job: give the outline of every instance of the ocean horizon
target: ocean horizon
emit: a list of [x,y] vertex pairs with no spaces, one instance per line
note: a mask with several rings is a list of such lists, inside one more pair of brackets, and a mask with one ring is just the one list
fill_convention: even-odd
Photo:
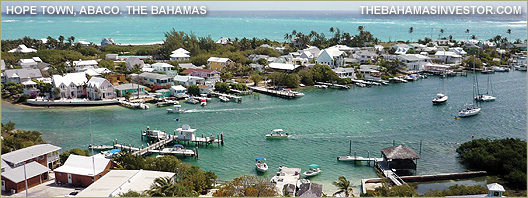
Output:
[[[173,29],[189,33],[193,32],[196,36],[210,36],[215,40],[222,38],[265,38],[281,42],[285,41],[284,34],[289,34],[294,30],[307,34],[313,30],[331,37],[330,27],[334,27],[354,35],[358,33],[357,26],[364,26],[366,31],[370,31],[374,36],[382,41],[404,41],[411,40],[411,34],[407,31],[413,26],[412,42],[425,37],[436,39],[452,35],[455,40],[466,40],[473,34],[479,39],[487,39],[500,35],[511,40],[519,39],[523,41],[526,39],[527,29],[526,15],[519,16],[511,15],[393,15],[362,15],[356,11],[221,11],[213,10],[202,16],[144,16],[130,15],[108,16],[18,16],[2,14],[1,26],[2,24],[1,37],[4,41],[22,38],[26,36],[37,39],[45,38],[49,36],[56,38],[60,36],[74,36],[76,41],[84,41],[96,43],[100,43],[101,39],[108,37],[113,38],[116,44],[150,44],[163,42],[165,33]],[[505,32],[511,28],[511,35]],[[439,33],[441,29],[445,30],[443,34]],[[470,30],[469,34],[465,33],[466,29]]]

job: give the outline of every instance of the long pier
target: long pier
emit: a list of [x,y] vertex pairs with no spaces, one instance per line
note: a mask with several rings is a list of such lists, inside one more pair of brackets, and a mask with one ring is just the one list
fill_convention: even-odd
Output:
[[330,83],[320,82],[314,82],[317,84],[325,85],[329,86],[338,87],[342,89],[350,89],[350,86],[337,84]]
[[[228,94],[225,94],[217,92],[212,92],[211,95],[216,96],[223,96],[229,98],[231,100],[235,100],[237,102],[242,102],[242,98],[241,97]],[[233,89],[232,91],[234,91]]]
[[299,97],[301,95],[291,92],[281,91],[269,89],[261,87],[251,86],[252,87],[248,87],[255,92],[263,93],[268,95],[277,96],[279,97],[291,99]]

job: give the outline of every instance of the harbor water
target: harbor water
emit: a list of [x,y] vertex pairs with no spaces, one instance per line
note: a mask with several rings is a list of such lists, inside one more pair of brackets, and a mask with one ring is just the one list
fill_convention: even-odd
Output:
[[[280,165],[308,170],[308,164],[318,164],[323,171],[321,175],[312,178],[312,182],[323,183],[325,193],[332,194],[336,189],[330,184],[342,175],[349,179],[356,188],[360,185],[361,179],[377,177],[373,167],[338,162],[335,157],[349,154],[349,141],[352,140],[352,154],[366,157],[368,151],[371,157],[380,157],[380,149],[403,143],[421,155],[416,175],[458,172],[466,170],[457,157],[456,148],[462,143],[474,138],[518,138],[526,140],[527,123],[526,88],[526,73],[519,71],[490,74],[496,101],[481,104],[482,110],[479,115],[455,120],[457,111],[472,102],[472,88],[473,74],[463,77],[450,77],[445,82],[445,92],[449,97],[448,104],[433,106],[431,100],[442,88],[442,80],[435,76],[413,82],[366,88],[353,87],[348,90],[326,89],[304,89],[305,96],[289,100],[261,94],[257,97],[244,95],[242,103],[224,103],[215,98],[204,107],[183,103],[182,107],[191,111],[183,114],[167,114],[166,108],[158,108],[153,105],[147,110],[133,110],[118,106],[39,108],[2,103],[2,122],[15,122],[17,128],[25,130],[39,130],[47,142],[62,147],[62,151],[74,148],[86,148],[90,143],[90,130],[93,135],[93,143],[111,145],[116,138],[119,143],[132,144],[137,147],[148,143],[140,140],[140,131],[148,127],[171,132],[183,124],[188,124],[197,129],[198,136],[224,133],[225,146],[199,147],[199,159],[186,158],[182,161],[197,165],[206,170],[214,171],[221,180],[228,180],[245,175],[257,175],[254,165],[254,158],[266,157],[270,170],[261,176],[271,178]],[[265,135],[279,127],[291,135],[287,140],[266,140]],[[478,74],[481,91],[485,91],[488,75]]]

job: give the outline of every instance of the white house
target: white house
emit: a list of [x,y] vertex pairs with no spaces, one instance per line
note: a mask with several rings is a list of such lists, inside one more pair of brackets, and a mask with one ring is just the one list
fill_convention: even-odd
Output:
[[101,44],[101,48],[102,47],[106,46],[104,45],[115,44],[113,39],[111,38],[102,38]]
[[155,85],[162,86],[169,85],[173,85],[173,78],[163,74],[145,72],[138,75],[140,81],[144,84],[150,85],[151,86]]
[[28,81],[35,80],[42,77],[41,71],[38,69],[11,69],[9,70],[5,70],[5,75],[2,76],[2,82],[9,83],[9,82],[22,83]]
[[41,62],[43,61],[38,57],[34,57],[30,59],[20,59],[17,64],[23,68],[32,68],[30,67],[36,68],[36,67],[40,61]]
[[175,86],[171,86],[169,89],[171,93],[171,95],[179,98],[186,97],[187,95],[186,93],[187,89],[181,85],[177,85]]
[[202,84],[205,82],[205,78],[198,77],[192,76],[182,76],[178,75],[173,78],[175,83],[178,83],[184,86],[196,85],[197,84]]
[[381,66],[373,65],[361,65],[360,68],[359,72],[363,75],[363,78],[368,79],[380,79],[381,75],[381,71],[380,73],[379,68]]
[[218,44],[226,45],[228,44],[232,44],[232,43],[229,38],[221,38],[217,41],[215,42]]
[[[79,72],[84,71],[90,68],[93,69],[99,68],[98,67],[98,62],[95,60],[83,60],[79,59],[79,61],[73,61],[73,67],[75,71],[75,72]],[[67,66],[71,66],[69,62],[66,62]]]
[[114,93],[114,87],[107,79],[98,77],[92,77],[87,83],[87,89],[86,87],[87,97],[91,100],[111,99],[115,98]]
[[35,49],[29,48],[22,44],[20,45],[16,48],[8,51],[10,53],[35,53],[38,51]]
[[159,63],[155,63],[151,65],[155,72],[165,72],[172,71],[172,68],[175,67],[171,65],[166,63],[161,63],[157,62]]
[[375,53],[374,53],[367,51],[361,51],[355,54],[356,59],[359,59],[361,63],[364,63],[368,61],[368,60],[372,61],[376,61],[374,60],[379,56]]
[[127,58],[127,61],[126,59],[125,64],[128,70],[129,70],[133,69],[137,64],[139,67],[139,68],[143,68],[145,64],[144,64],[143,60],[140,59],[136,57],[129,57],[131,58]]
[[405,64],[405,70],[410,71],[417,71],[424,70],[424,65],[431,62],[430,58],[426,56],[418,54],[401,54],[403,55],[398,55],[397,58],[398,59]]
[[182,48],[180,48],[171,52],[173,53],[169,56],[172,58],[170,58],[171,60],[180,61],[188,61],[190,57],[190,52]]
[[356,77],[355,75],[355,71],[353,67],[345,68],[340,67],[338,68],[332,69],[337,75],[340,78],[346,78],[355,79]]
[[462,63],[462,56],[457,54],[455,53],[457,52],[447,51],[437,51],[435,55],[435,59],[438,60],[443,61],[447,63],[460,64]]
[[87,82],[88,81],[84,72],[79,72],[77,73],[69,73],[63,76],[57,75],[53,75],[53,85],[54,89],[59,89],[60,92],[59,95],[62,98],[76,98],[79,96],[86,95],[83,85],[84,86]]
[[322,51],[321,52],[318,56],[316,61],[318,64],[327,65],[331,67],[332,68],[340,67],[344,65],[344,59],[345,53],[336,48],[331,48],[333,49],[326,49]]

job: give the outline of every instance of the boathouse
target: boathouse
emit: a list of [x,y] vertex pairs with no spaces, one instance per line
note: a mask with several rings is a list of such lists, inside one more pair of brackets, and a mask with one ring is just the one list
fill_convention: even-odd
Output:
[[66,161],[63,166],[62,166],[54,170],[55,174],[56,183],[67,184],[74,185],[72,186],[86,187],[103,176],[107,173],[114,167],[114,163],[109,159],[104,158],[102,155],[96,155],[91,157],[87,156],[82,156],[71,154]]
[[400,170],[416,170],[417,165],[415,160],[420,159],[419,155],[413,150],[410,148],[403,145],[398,145],[391,147],[385,148],[381,150],[382,156],[383,154],[384,161],[387,165],[389,169]]

